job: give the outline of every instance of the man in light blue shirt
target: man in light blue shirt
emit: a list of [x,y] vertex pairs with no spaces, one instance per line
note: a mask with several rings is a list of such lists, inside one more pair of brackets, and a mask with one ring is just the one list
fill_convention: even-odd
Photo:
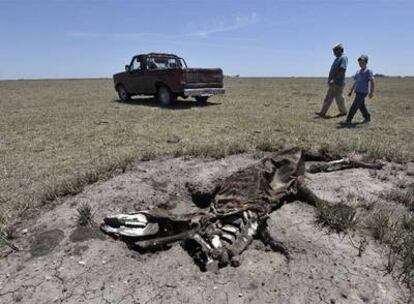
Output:
[[344,54],[344,48],[342,44],[338,44],[333,47],[333,52],[336,58],[332,64],[329,74],[328,81],[328,89],[323,104],[321,111],[316,113],[318,115],[326,119],[326,115],[332,103],[334,98],[335,98],[338,107],[339,113],[337,116],[343,116],[347,114],[347,111],[345,105],[345,100],[343,95],[343,91],[345,86],[345,73],[347,68],[348,60]]
[[351,96],[354,89],[356,95],[353,103],[348,114],[345,124],[351,124],[353,118],[357,110],[360,110],[364,118],[364,123],[368,123],[371,119],[370,115],[365,104],[365,97],[368,95],[370,99],[373,97],[374,93],[375,86],[373,72],[367,68],[368,60],[368,55],[361,55],[358,59],[358,61],[360,68],[354,77],[354,83],[350,90],[348,96]]

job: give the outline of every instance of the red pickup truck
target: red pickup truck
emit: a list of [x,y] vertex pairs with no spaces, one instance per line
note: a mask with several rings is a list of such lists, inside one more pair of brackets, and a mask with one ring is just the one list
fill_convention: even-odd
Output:
[[138,55],[133,57],[129,65],[125,65],[125,72],[117,73],[113,77],[115,88],[121,101],[126,101],[135,95],[152,95],[156,97],[162,105],[168,105],[174,102],[178,96],[185,98],[192,96],[199,102],[205,103],[210,96],[217,94],[224,94],[225,90],[223,87],[223,71],[219,68],[213,68],[209,69],[201,68],[188,68],[184,59],[173,54],[153,53]]

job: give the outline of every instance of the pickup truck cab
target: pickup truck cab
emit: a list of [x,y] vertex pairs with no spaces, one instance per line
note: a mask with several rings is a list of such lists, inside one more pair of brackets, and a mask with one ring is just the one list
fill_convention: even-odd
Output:
[[206,102],[209,97],[216,94],[224,94],[225,90],[223,87],[223,71],[219,68],[213,68],[209,69],[201,68],[188,68],[184,59],[173,54],[153,53],[138,55],[134,56],[129,64],[125,66],[125,72],[117,73],[113,77],[115,88],[121,101],[126,101],[135,95],[152,95],[156,97],[162,105],[168,105],[174,102],[178,96],[185,98],[192,96],[199,102]]

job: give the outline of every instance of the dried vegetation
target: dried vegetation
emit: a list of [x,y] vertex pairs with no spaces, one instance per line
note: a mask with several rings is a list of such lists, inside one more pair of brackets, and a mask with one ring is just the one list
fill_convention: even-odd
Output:
[[[218,158],[237,153],[256,150],[273,151],[285,144],[299,145],[305,148],[321,149],[334,154],[344,155],[352,151],[361,152],[372,158],[384,158],[402,162],[414,158],[414,143],[405,139],[411,138],[414,112],[409,101],[414,92],[413,79],[379,79],[377,99],[372,102],[373,123],[356,129],[336,129],[338,119],[321,120],[314,117],[312,113],[318,110],[326,90],[325,79],[225,79],[227,94],[214,97],[203,107],[191,100],[180,100],[174,107],[162,108],[151,98],[135,99],[128,103],[118,102],[110,79],[85,80],[0,81],[0,164],[0,224],[4,224],[22,213],[35,209],[59,197],[78,193],[88,184],[125,170],[136,160],[150,160],[162,155],[180,156],[185,155]],[[334,105],[331,114],[337,113]]]
[[387,262],[384,269],[389,273],[394,273],[414,292],[414,215],[411,213],[407,213],[401,216],[396,216],[392,211],[381,209],[374,212],[368,223],[368,228],[370,229],[372,237],[380,243],[386,246],[388,252],[387,255]]
[[332,205],[321,203],[316,205],[316,218],[318,223],[323,226],[337,233],[346,233],[354,229],[357,222],[356,219],[356,209],[343,203]]

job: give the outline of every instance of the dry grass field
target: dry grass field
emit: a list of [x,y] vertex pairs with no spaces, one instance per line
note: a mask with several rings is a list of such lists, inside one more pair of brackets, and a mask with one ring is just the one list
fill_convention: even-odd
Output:
[[[207,105],[202,106],[191,100],[181,100],[171,108],[163,108],[151,98],[139,98],[127,103],[119,103],[110,79],[89,80],[66,80],[0,81],[0,225],[9,221],[25,211],[29,211],[64,195],[77,193],[87,184],[127,168],[132,161],[138,159],[150,159],[162,154],[179,155],[187,154],[216,157],[257,149],[272,150],[286,144],[315,149],[324,149],[341,154],[357,151],[376,158],[383,158],[400,162],[412,161],[414,157],[414,106],[411,99],[414,94],[414,78],[378,78],[376,97],[367,103],[374,119],[370,125],[358,125],[349,129],[338,129],[339,118],[323,120],[315,117],[314,112],[319,110],[326,90],[325,79],[231,79],[225,81],[226,95],[211,98]],[[331,114],[337,114],[336,104],[332,104]],[[358,113],[355,120],[363,120]],[[352,103],[347,97],[347,107]]]

